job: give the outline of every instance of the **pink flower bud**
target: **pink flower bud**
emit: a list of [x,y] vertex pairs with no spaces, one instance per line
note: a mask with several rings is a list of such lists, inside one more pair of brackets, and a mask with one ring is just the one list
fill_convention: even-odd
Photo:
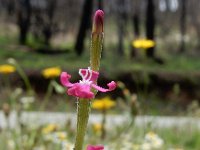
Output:
[[97,10],[95,13],[93,20],[93,28],[92,32],[95,33],[102,33],[103,31],[103,27],[104,29],[103,25],[104,21],[104,12],[101,10]]

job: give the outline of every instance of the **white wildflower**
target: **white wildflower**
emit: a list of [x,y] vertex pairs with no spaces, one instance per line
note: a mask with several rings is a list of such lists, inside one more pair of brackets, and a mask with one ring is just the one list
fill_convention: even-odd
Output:
[[72,143],[69,143],[68,141],[64,141],[62,142],[62,146],[61,150],[73,150],[74,147]]

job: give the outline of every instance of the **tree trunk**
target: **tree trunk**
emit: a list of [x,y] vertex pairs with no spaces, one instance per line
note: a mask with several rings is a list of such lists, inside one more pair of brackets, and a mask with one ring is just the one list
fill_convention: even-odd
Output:
[[8,0],[6,2],[6,6],[7,12],[10,16],[11,15],[13,14],[15,9],[15,5],[14,0]]
[[132,18],[133,22],[134,34],[134,35],[137,39],[138,38],[140,34],[139,25],[140,27],[140,20],[138,19],[140,19],[138,14],[136,12],[133,16],[133,20]]
[[[154,40],[155,22],[155,15],[154,17],[155,8],[153,0],[147,0],[146,15],[146,38],[152,40]],[[151,58],[154,58],[155,48],[156,47],[151,47],[153,48],[150,48],[146,51],[146,55]]]
[[124,54],[124,41],[125,27],[127,19],[127,15],[125,9],[126,11],[125,0],[118,0],[119,8],[117,16],[118,34],[118,54],[119,56],[123,56]]
[[[140,12],[139,8],[140,4],[140,0],[134,0],[133,3],[133,14],[132,18],[133,32],[134,39],[135,39],[139,38],[140,34],[140,15],[139,17]],[[137,56],[137,52],[135,48],[135,47],[132,46],[132,40],[131,43],[131,58],[133,58]]]
[[75,45],[75,48],[76,54],[80,56],[83,52],[84,48],[84,40],[86,36],[86,33],[89,28],[91,25],[92,10],[93,6],[93,0],[85,0],[83,6],[81,21],[78,34],[77,37]]
[[44,27],[43,31],[44,37],[44,44],[47,46],[49,46],[51,37],[52,37],[53,20],[53,19],[55,12],[56,6],[56,2],[58,1],[52,0],[50,0],[48,5],[47,14],[47,20],[48,20],[45,26]]
[[185,40],[186,26],[186,7],[187,3],[186,5],[186,0],[182,0],[181,3],[181,10],[180,25],[180,31],[181,35],[180,48],[179,52],[181,53],[185,51]]
[[[134,31],[134,39],[140,38],[139,37],[140,35],[139,24],[140,26],[139,22],[140,24],[139,15],[136,13],[135,13],[132,18],[133,27]],[[137,53],[135,47],[131,46],[131,58],[133,58],[137,56]],[[132,46],[132,42],[131,40],[131,44]]]
[[17,18],[18,20],[18,24],[20,32],[19,39],[20,44],[26,44],[27,35],[30,25],[31,9],[30,0],[21,0],[19,1],[18,14]]
[[133,4],[133,10],[134,8],[133,13],[133,15],[132,20],[134,32],[134,35],[137,39],[140,35],[140,28],[139,30],[140,25],[140,21],[139,12],[140,12],[139,8],[140,4],[140,0],[135,0]]

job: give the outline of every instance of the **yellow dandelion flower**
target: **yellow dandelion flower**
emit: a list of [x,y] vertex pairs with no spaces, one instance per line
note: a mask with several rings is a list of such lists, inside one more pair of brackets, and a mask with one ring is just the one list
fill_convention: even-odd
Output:
[[100,110],[104,110],[109,109],[115,106],[116,104],[116,102],[111,99],[109,98],[111,97],[106,97],[102,99],[99,99],[95,100],[92,104],[92,108],[95,109]]
[[46,78],[53,78],[58,77],[61,73],[61,69],[58,67],[50,67],[52,68],[47,68],[42,71],[42,75]]
[[143,39],[138,39],[140,40],[134,40],[132,43],[133,47],[138,48],[143,48]]
[[93,125],[92,123],[92,127],[93,129],[96,133],[101,131],[102,129],[102,125],[98,123],[94,123]]
[[155,42],[151,40],[144,40],[143,43],[143,48],[146,49],[150,48],[155,46]]
[[6,64],[4,65],[0,65],[0,73],[4,74],[8,74],[12,73],[16,71],[16,68],[15,67],[11,65]]
[[67,136],[65,132],[56,132],[57,138],[61,141],[62,141],[66,140]]
[[135,40],[132,42],[132,46],[136,48],[138,48],[147,49],[155,46],[155,42],[153,40],[145,39],[137,39],[139,40]]
[[59,127],[55,124],[50,124],[48,125],[42,129],[42,133],[45,134],[46,134],[56,131],[58,128]]
[[151,131],[147,133],[145,137],[148,139],[153,139],[157,137],[158,135],[152,131]]

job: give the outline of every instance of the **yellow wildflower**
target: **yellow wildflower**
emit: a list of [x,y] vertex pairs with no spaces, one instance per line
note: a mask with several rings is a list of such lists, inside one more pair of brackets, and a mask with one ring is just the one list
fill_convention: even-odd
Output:
[[4,65],[0,65],[0,73],[4,74],[8,74],[12,73],[16,71],[16,68],[15,67],[11,65],[6,64]]
[[58,77],[61,73],[61,69],[58,67],[50,67],[52,68],[47,68],[42,71],[42,75],[46,78],[53,78]]
[[143,48],[143,40],[142,39],[140,40],[136,40],[132,42],[133,47],[138,48]]
[[95,100],[92,104],[92,108],[100,110],[104,110],[109,109],[117,104],[116,103],[116,102],[110,99],[110,97],[106,97],[102,99],[99,99]]
[[152,131],[149,132],[144,136],[148,139],[152,139],[157,138],[158,135]]
[[132,148],[135,150],[139,150],[140,149],[140,145],[138,144],[133,144]]
[[56,136],[58,140],[62,141],[66,140],[67,136],[65,132],[56,132]]
[[46,134],[56,131],[58,127],[56,124],[50,124],[48,125],[42,129],[42,133],[45,134]]
[[151,131],[149,132],[145,135],[145,142],[149,144],[150,144],[153,149],[159,149],[163,146],[164,142],[162,138],[161,138],[155,133]]
[[155,46],[155,42],[151,40],[145,40],[143,44],[143,46],[145,49],[150,48]]
[[92,124],[92,127],[93,129],[96,133],[102,131],[102,124],[97,123],[93,123],[95,124]]
[[136,48],[138,48],[147,49],[155,46],[155,42],[153,40],[143,39],[137,39],[139,40],[135,40],[132,42],[132,46]]
[[70,150],[74,149],[73,146],[73,144],[68,142],[69,141],[63,141],[62,144],[62,148],[60,149],[65,150]]

